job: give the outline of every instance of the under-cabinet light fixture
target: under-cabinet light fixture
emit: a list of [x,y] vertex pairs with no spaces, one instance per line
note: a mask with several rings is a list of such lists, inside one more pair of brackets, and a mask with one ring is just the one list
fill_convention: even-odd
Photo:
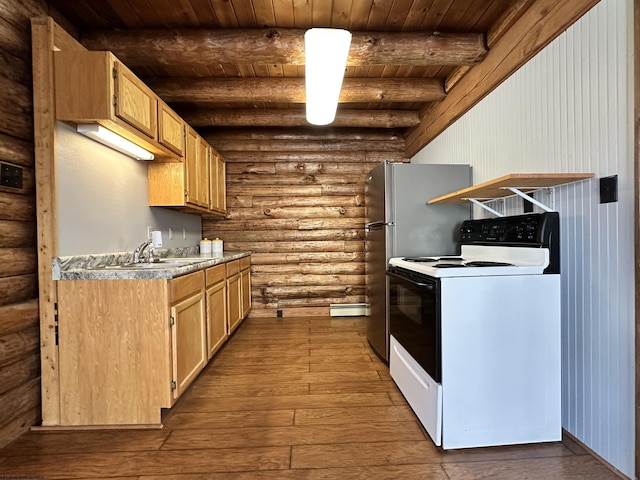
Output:
[[151,153],[119,135],[97,124],[77,124],[77,132],[122,153],[138,160],[153,160],[155,155]]
[[313,28],[305,31],[305,73],[306,95],[306,118],[309,123],[317,125],[326,125],[334,122],[351,41],[351,34],[348,30],[325,28]]

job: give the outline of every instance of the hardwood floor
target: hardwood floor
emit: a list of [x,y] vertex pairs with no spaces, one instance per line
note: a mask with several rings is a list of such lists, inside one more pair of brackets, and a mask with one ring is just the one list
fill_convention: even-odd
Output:
[[374,355],[365,338],[364,318],[305,318],[248,318],[166,418],[164,430],[120,430],[72,432],[30,432],[0,451],[0,478],[48,479],[191,480],[307,479],[311,480],[346,479],[424,479],[434,480],[499,479],[620,479],[571,440],[557,443],[447,451],[434,447],[389,376],[387,367]]

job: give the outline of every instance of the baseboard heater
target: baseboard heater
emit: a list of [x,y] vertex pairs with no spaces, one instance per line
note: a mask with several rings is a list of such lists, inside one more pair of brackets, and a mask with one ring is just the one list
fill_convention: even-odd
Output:
[[364,316],[368,315],[369,309],[369,305],[365,303],[359,303],[355,304],[330,304],[330,317],[356,316]]

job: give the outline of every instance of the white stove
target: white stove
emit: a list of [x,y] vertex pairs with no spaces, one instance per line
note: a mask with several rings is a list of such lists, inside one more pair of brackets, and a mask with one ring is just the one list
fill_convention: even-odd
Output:
[[460,256],[397,257],[390,260],[387,273],[390,320],[390,374],[436,445],[446,449],[554,441],[561,438],[560,401],[560,320],[559,221],[557,212],[548,212],[493,219],[469,220],[462,223]]

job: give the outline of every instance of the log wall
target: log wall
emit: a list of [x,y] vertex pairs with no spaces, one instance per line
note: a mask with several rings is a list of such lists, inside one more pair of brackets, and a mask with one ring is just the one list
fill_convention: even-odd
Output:
[[342,129],[339,133],[327,128],[302,131],[257,130],[249,131],[238,130],[202,132],[204,137],[225,157],[227,172],[227,197],[228,215],[226,219],[203,219],[203,235],[225,240],[225,250],[248,250],[253,251],[251,273],[253,305],[250,317],[274,317],[280,309],[283,317],[302,315],[329,315],[329,304],[361,303],[365,301],[364,252],[364,185],[367,173],[380,161],[409,161],[404,155],[404,140],[398,133],[383,130],[364,133]]
[[0,406],[0,448],[15,439],[30,427],[40,421],[40,367],[35,205],[33,107],[31,65],[31,37],[30,18],[34,16],[52,15],[61,18],[49,10],[44,0],[0,0],[0,61],[4,67],[0,71],[0,161],[23,168],[23,189],[0,187]]

